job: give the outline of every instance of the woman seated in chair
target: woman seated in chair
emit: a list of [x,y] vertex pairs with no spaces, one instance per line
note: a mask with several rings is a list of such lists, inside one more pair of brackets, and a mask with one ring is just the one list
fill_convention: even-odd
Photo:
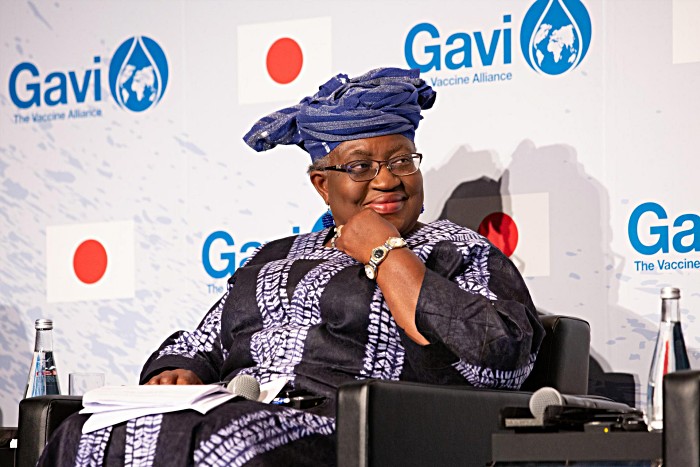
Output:
[[86,416],[71,416],[45,449],[40,465],[79,465],[135,463],[141,465],[326,465],[335,463],[334,424],[336,390],[342,383],[366,378],[518,389],[531,370],[543,333],[525,283],[511,262],[481,235],[443,219],[423,225],[418,220],[423,203],[422,157],[413,142],[421,110],[432,107],[436,95],[415,70],[385,68],[351,79],[341,74],[327,81],[314,96],[304,98],[299,104],[270,114],[256,123],[244,139],[256,151],[268,150],[279,144],[296,144],[311,155],[310,181],[329,208],[325,230],[272,241],[259,249],[228,281],[227,291],[204,317],[197,330],[172,334],[144,365],[141,384],[206,384],[230,379],[239,374],[251,375],[261,383],[287,377],[290,386],[325,398],[325,402],[305,410],[242,400],[230,401],[204,415],[190,411],[143,417],[95,432],[79,434]]

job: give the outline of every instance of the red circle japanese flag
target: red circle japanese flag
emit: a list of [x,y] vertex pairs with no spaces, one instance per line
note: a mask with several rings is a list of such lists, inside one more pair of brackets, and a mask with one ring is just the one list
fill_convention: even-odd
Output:
[[240,104],[248,104],[279,101],[292,105],[300,101],[303,97],[314,94],[332,75],[331,22],[331,18],[313,18],[300,20],[242,25],[238,27],[238,95]]
[[47,249],[47,302],[65,302],[122,298],[130,298],[134,296],[134,227],[132,221],[48,226],[46,231]]

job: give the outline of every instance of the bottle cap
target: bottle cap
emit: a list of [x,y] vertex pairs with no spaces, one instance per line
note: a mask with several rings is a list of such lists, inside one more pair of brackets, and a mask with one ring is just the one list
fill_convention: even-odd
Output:
[[675,287],[663,287],[661,290],[660,294],[662,299],[679,299],[680,297],[680,289]]
[[52,330],[53,328],[53,324],[52,320],[48,319],[37,319],[35,322],[35,329],[38,330]]

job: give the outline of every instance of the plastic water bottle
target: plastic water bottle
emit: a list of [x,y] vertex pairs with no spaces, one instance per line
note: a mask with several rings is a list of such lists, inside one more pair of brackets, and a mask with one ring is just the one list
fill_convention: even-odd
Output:
[[35,323],[36,334],[35,345],[32,362],[29,373],[25,394],[25,398],[45,395],[60,394],[59,381],[53,354],[53,324],[52,320],[46,319],[38,319]]
[[664,287],[661,291],[661,320],[649,376],[646,417],[649,430],[663,430],[663,378],[667,373],[690,368],[689,361],[681,328],[679,298],[680,300],[680,289],[672,287]]

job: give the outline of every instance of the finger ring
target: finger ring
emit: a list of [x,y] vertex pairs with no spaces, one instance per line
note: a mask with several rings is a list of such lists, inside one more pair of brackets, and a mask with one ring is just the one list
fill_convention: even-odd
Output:
[[335,243],[337,238],[338,238],[337,235],[334,235],[331,240],[331,247],[335,249],[336,247]]

